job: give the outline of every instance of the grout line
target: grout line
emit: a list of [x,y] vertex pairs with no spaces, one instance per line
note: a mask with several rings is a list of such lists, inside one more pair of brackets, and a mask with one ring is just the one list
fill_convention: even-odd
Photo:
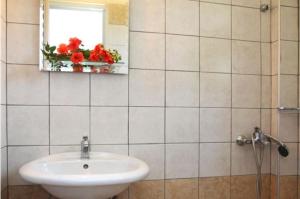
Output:
[[[232,107],[233,103],[233,91],[232,93],[233,87],[233,73],[232,75],[233,69],[233,51],[232,42],[233,44],[232,38],[233,26],[232,28],[233,17],[233,13],[232,15],[233,9],[231,5],[230,12],[230,24],[231,32],[230,36],[231,36],[230,48],[231,54],[230,53],[231,65],[230,72],[231,90],[230,95],[231,93],[231,98],[230,107],[231,105],[230,112],[230,140],[232,140],[233,136],[232,137],[233,125],[232,119],[233,111]],[[233,145],[234,144],[230,143],[230,160],[229,181],[229,198],[233,197],[232,196],[232,188],[231,190],[232,182],[232,149]],[[232,4],[232,0],[231,0],[231,4]]]

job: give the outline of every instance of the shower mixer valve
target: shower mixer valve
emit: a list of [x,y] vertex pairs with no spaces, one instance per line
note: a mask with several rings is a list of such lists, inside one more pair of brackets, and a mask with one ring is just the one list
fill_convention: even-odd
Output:
[[247,138],[247,137],[243,135],[239,135],[236,140],[236,143],[241,146],[245,145],[246,144],[253,144],[253,142],[256,144],[266,145],[271,143],[273,142],[277,144],[278,146],[278,151],[281,156],[286,157],[289,155],[289,151],[287,146],[281,141],[269,135],[263,133],[259,127],[255,127],[251,138]]

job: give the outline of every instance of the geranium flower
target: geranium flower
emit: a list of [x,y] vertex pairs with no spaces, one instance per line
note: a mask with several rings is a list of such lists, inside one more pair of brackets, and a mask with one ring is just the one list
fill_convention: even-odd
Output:
[[99,61],[100,57],[98,53],[94,51],[91,51],[89,58],[90,61]]
[[84,60],[84,56],[82,52],[74,52],[71,57],[72,58],[70,58],[73,63],[76,64],[77,64],[83,61]]
[[110,53],[107,52],[105,56],[103,57],[103,61],[109,64],[113,64],[114,62],[114,61]]
[[69,45],[68,46],[69,50],[74,51],[78,50],[80,45],[82,41],[79,39],[75,37],[74,38],[70,38],[69,41]]
[[62,55],[64,55],[68,54],[69,49],[67,45],[62,43],[62,45],[61,43],[57,49],[57,52]]
[[99,54],[102,54],[100,53],[104,50],[104,46],[101,44],[97,44],[94,49],[95,52]]

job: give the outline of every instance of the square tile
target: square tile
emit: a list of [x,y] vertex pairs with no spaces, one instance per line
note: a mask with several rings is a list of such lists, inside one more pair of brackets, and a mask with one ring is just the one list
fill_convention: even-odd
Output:
[[271,108],[272,106],[272,81],[271,76],[262,76],[262,88],[261,99],[262,97],[261,102],[261,107],[264,108]]
[[0,29],[1,35],[1,54],[0,52],[1,57],[1,61],[6,62],[7,60],[7,23],[5,21],[1,20],[1,31]]
[[299,2],[297,1],[299,0],[280,0],[280,4],[281,6],[285,6],[298,7]]
[[87,74],[62,73],[61,73],[50,73],[50,104],[53,105],[89,105],[89,75]]
[[199,37],[190,36],[170,35],[166,35],[166,68],[169,70],[180,70],[195,71],[199,71]]
[[9,147],[8,150],[8,166],[9,164],[8,171],[8,177],[9,185],[22,185],[29,184],[29,183],[24,181],[19,174],[19,168],[24,165],[24,164],[36,159],[44,156],[49,155],[49,147],[47,146],[29,146],[23,147],[25,146],[19,147]]
[[227,4],[231,4],[231,0],[205,0],[205,2],[218,3]]
[[271,133],[271,127],[272,113],[271,109],[262,109],[261,112],[261,128],[264,133],[269,134],[271,135],[272,131]]
[[[261,41],[264,42],[271,42],[271,34],[272,29],[271,24],[271,12],[273,12],[272,7],[270,11],[270,8],[269,10],[265,12],[261,12],[260,16],[261,18]],[[267,3],[270,7],[270,3],[266,2],[266,5]],[[261,2],[262,5],[265,2]]]
[[281,176],[288,175],[297,175],[298,169],[297,164],[298,166],[297,156],[298,158],[298,143],[286,143],[287,146],[289,150],[289,156],[287,157],[279,157],[280,170],[279,171]]
[[199,178],[199,199],[207,199],[211,198],[218,199],[230,199],[230,176],[226,176],[222,177],[213,177],[203,178]]
[[181,199],[185,198],[192,199],[198,199],[198,178],[192,178],[190,179],[182,179],[166,180],[165,183],[165,189],[166,194],[165,198],[168,199]]
[[[181,178],[189,178],[198,177],[199,165],[199,144],[167,144],[166,147],[166,179]],[[180,157],[180,162],[185,163],[183,164],[178,164],[178,157]]]
[[261,43],[261,60],[262,74],[265,75],[270,75],[272,74],[271,61],[271,44],[269,43]]
[[232,105],[233,107],[246,108],[260,108],[260,101],[261,101],[260,97],[261,87],[260,89],[261,80],[260,76],[252,75],[233,75],[232,78]]
[[231,110],[228,108],[200,108],[200,142],[229,142],[231,139]]
[[6,145],[7,147],[7,126],[6,122],[7,120],[6,115],[7,107],[5,105],[1,105],[1,111],[0,109],[1,117],[1,128],[0,126],[1,130],[1,148],[5,147]]
[[89,135],[89,107],[61,106],[50,106],[50,141],[51,145],[63,145],[80,144],[83,136]]
[[[230,73],[231,71],[231,42],[230,40],[211,38],[207,38],[201,37],[200,40],[200,71],[205,72],[219,72]],[[219,47],[222,46],[222,48]]]
[[[70,145],[68,146],[50,146],[50,154],[56,154],[70,152],[77,152],[81,150],[81,146],[79,145]],[[94,152],[94,147],[93,150]]]
[[[1,192],[6,188],[8,183],[7,180],[7,169],[8,171],[7,164],[7,147],[3,147],[5,148],[1,148]],[[4,197],[3,199],[5,199]]]
[[253,134],[254,130],[255,127],[259,127],[260,125],[261,117],[260,113],[260,109],[233,109],[232,112],[232,141],[234,142],[239,134],[240,136],[241,132],[242,134],[249,137]]
[[[279,8],[275,6],[273,6],[273,8],[271,12],[271,40],[272,42],[277,41],[279,36],[280,30],[279,25],[280,21],[279,16],[280,18],[279,12]],[[279,0],[275,0],[276,2]]]
[[282,75],[281,74],[279,83],[280,85],[280,97],[279,95],[280,100],[279,105],[283,107],[297,107],[298,103],[298,77],[295,75]]
[[129,155],[129,145],[125,144],[119,145],[114,144],[112,145],[93,145],[91,146],[93,151],[104,152],[111,153],[115,153],[125,155]]
[[22,64],[38,64],[39,62],[39,40],[36,38],[39,38],[39,25],[18,24],[12,23],[8,23],[7,26],[7,62],[9,63]]
[[165,69],[165,34],[151,33],[131,32],[130,35],[130,66],[131,68],[154,69]]
[[49,106],[7,106],[8,114],[7,112],[8,119],[7,117],[8,129],[8,141],[9,145],[49,145]]
[[130,199],[139,199],[143,198],[152,199],[164,199],[165,191],[165,184],[164,180],[156,180],[150,181],[152,180],[149,180],[145,181],[134,183],[129,187],[130,197]]
[[134,0],[130,1],[130,29],[133,30],[139,31],[160,32],[164,32],[165,30],[165,1],[163,0]]
[[152,144],[150,145],[130,145],[129,148],[129,155],[133,156],[140,159],[144,161],[148,164],[150,168],[150,172],[147,178],[146,177],[147,180],[156,179],[163,179],[164,177],[164,158],[165,160],[164,153],[165,155],[164,149],[164,145],[160,144]]
[[6,74],[7,68],[7,64],[1,61],[0,67],[1,66],[0,72],[1,74],[0,73],[1,81],[0,79],[1,84],[0,89],[1,87],[1,92],[0,90],[1,95],[0,100],[1,98],[1,104],[5,104],[7,103],[6,101],[7,95],[6,97],[7,91],[6,92],[7,84],[7,72]]
[[260,74],[261,72],[261,47],[259,42],[254,42],[236,41],[232,41],[232,71],[233,73],[246,74]]
[[132,106],[162,106],[164,105],[165,87],[165,72],[163,71],[145,70],[132,70],[134,69],[130,70],[129,81],[129,105]]
[[163,143],[164,141],[164,108],[150,107],[130,107],[129,110],[129,142],[132,143]]
[[260,41],[260,23],[258,23],[260,20],[260,10],[258,9],[247,8],[243,7],[239,7],[233,6],[232,9],[232,38],[235,39],[245,40],[256,41]]
[[197,108],[167,108],[166,111],[166,141],[167,143],[171,143],[180,142],[180,143],[187,142],[198,142],[199,140],[199,109]]
[[171,71],[167,71],[166,78],[166,102],[167,106],[184,106],[195,107],[199,106],[199,73],[195,72],[183,72]]
[[231,175],[230,174],[230,143],[203,143],[201,144],[200,145],[200,177],[225,176]]
[[283,113],[279,115],[279,125],[278,123],[279,129],[279,139],[283,141],[284,142],[298,142],[298,136],[299,132],[298,127],[298,122],[299,118],[297,113]]
[[103,75],[93,74],[95,75],[91,75],[91,105],[108,106],[127,106],[128,104],[128,76],[126,75],[122,76],[110,75]]
[[231,7],[227,5],[215,4],[201,2],[200,5],[200,35],[203,36],[215,37],[224,38],[230,38],[231,36]]
[[187,35],[199,35],[199,2],[195,1],[183,0],[166,0],[166,31],[167,33],[171,33]]
[[29,65],[8,65],[7,70],[7,104],[38,105],[49,105],[49,73],[43,73],[39,72],[38,67]]
[[229,74],[204,73],[203,73],[201,73],[200,78],[200,106],[203,107],[230,107],[231,105],[231,75]]
[[281,60],[280,67],[280,74],[293,74],[297,75],[299,66],[298,65],[298,58],[299,54],[298,47],[298,42],[291,41],[287,41],[281,40],[280,43],[280,50],[281,54],[280,59]]
[[123,144],[128,143],[128,107],[92,107],[91,112],[91,142],[94,144]]
[[237,5],[245,7],[250,7],[259,8],[260,6],[260,2],[261,4],[260,0],[250,0],[252,1],[246,0],[232,0],[232,5]]
[[39,17],[40,5],[40,1],[38,0],[8,0],[7,3],[7,20],[8,22],[25,23],[39,24]]
[[288,40],[298,41],[298,31],[299,33],[298,26],[298,8],[287,7],[281,6],[280,13],[280,17],[281,23],[280,21],[281,29],[280,27],[281,35],[281,39]]

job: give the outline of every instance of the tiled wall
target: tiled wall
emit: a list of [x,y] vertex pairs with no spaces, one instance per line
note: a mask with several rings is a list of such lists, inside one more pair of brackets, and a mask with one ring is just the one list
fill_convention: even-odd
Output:
[[0,99],[1,103],[0,112],[0,118],[1,124],[0,122],[1,134],[1,192],[2,198],[6,198],[7,194],[7,147],[6,130],[5,126],[6,120],[6,99],[5,95],[6,89],[6,0],[1,0],[0,3],[1,14],[0,17],[1,18],[0,23],[0,31],[1,39],[0,44],[1,48],[0,59],[1,63],[0,68],[0,80],[1,78],[0,85],[1,85],[0,90],[1,95]]
[[273,24],[277,23],[279,28],[274,32],[272,39],[273,63],[272,71],[273,79],[273,99],[272,130],[273,135],[279,138],[285,142],[289,148],[290,154],[287,158],[280,157],[277,152],[277,148],[274,147],[272,158],[272,180],[274,180],[274,189],[273,198],[278,198],[282,199],[291,198],[297,198],[298,191],[298,157],[299,152],[298,148],[299,138],[299,115],[297,112],[289,111],[277,111],[276,107],[291,107],[289,108],[299,107],[298,87],[299,83],[298,77],[299,75],[299,27],[299,19],[298,0],[288,1],[274,1],[274,14],[272,18]]
[[[132,185],[128,192],[131,199],[162,198],[239,198],[247,196],[251,199],[255,197],[255,166],[251,146],[240,147],[235,144],[235,137],[240,134],[251,135],[254,126],[261,126],[266,133],[271,132],[271,80],[272,76],[271,63],[271,12],[261,13],[259,7],[261,3],[271,3],[267,0],[210,0],[202,1],[180,0],[130,0],[130,68],[128,76],[112,76],[81,74],[49,73],[38,71],[38,58],[39,0],[7,0],[7,55],[6,88],[7,110],[2,109],[7,118],[8,162],[8,183],[11,187],[10,192],[11,197],[18,192],[24,193],[23,185],[27,185],[18,174],[18,168],[26,162],[48,154],[66,151],[79,151],[81,136],[90,135],[93,150],[108,151],[132,155],[144,160],[150,165],[151,171],[146,181]],[[265,173],[265,191],[270,189],[270,151],[266,150],[263,172]],[[266,191],[264,198],[268,198],[270,192]]]

